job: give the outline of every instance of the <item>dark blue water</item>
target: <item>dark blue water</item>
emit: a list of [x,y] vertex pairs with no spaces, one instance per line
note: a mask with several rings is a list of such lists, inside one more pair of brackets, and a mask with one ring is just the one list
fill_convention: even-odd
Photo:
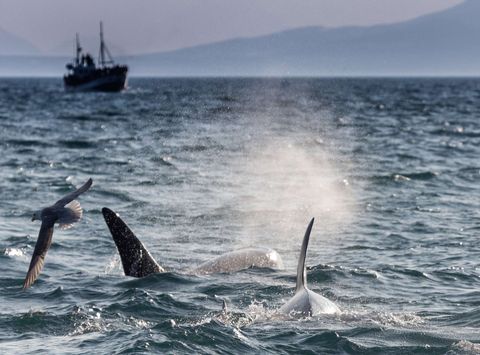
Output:
[[[454,79],[132,79],[128,90],[120,94],[64,93],[60,79],[0,79],[0,353],[8,353],[242,353],[265,353],[466,354],[480,352],[480,223],[480,80]],[[57,230],[42,273],[32,289],[21,290],[40,225],[30,221],[33,211],[52,203],[92,176],[95,186],[80,198],[85,217],[71,230]],[[339,315],[286,320],[276,318],[275,311],[294,294],[296,263],[305,227],[312,216],[316,219],[307,258],[309,287],[335,302],[342,311]],[[100,212],[105,205],[121,215],[168,273],[137,279],[124,276],[116,249]],[[221,253],[253,244],[275,248],[283,257],[286,270],[251,269],[236,273],[191,277],[184,271]],[[228,314],[222,314],[222,299],[228,304]]]

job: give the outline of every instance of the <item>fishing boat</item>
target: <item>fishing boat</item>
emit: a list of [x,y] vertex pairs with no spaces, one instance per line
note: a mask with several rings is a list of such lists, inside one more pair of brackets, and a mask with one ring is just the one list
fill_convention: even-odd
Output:
[[125,65],[119,65],[115,63],[104,41],[103,34],[103,25],[100,21],[100,46],[98,60],[98,64],[96,65],[93,57],[88,53],[83,54],[79,39],[78,32],[76,35],[76,55],[72,62],[66,65],[67,72],[64,76],[64,83],[66,90],[83,91],[97,91],[116,92],[121,91],[126,88],[128,67]]

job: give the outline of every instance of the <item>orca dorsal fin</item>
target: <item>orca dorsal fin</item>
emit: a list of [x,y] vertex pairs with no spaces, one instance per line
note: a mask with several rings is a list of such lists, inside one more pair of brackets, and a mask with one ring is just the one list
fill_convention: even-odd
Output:
[[136,277],[143,277],[153,273],[157,273],[165,271],[153,258],[148,251],[124,221],[115,212],[105,207],[101,210],[110,232],[120,255],[125,275]]
[[312,218],[306,230],[303,240],[300,253],[297,269],[296,292],[297,292],[305,288],[307,283],[306,270],[305,263],[307,250],[310,236],[314,221],[314,218]]

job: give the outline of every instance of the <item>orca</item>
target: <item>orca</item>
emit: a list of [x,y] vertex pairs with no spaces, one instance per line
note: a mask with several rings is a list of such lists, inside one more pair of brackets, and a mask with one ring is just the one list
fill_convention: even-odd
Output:
[[[151,274],[165,272],[164,268],[158,264],[145,247],[128,226],[116,213],[108,208],[104,207],[102,213],[116,245],[121,259],[125,275],[135,277],[144,277]],[[189,274],[204,275],[215,273],[227,273],[239,271],[253,267],[277,269],[283,269],[283,262],[280,256],[275,250],[267,248],[245,248],[223,254],[188,271]]]
[[308,226],[304,236],[297,268],[296,289],[293,297],[279,309],[278,313],[294,316],[312,316],[320,314],[332,314],[340,312],[340,310],[333,302],[307,288],[307,279],[305,263],[307,249],[310,236],[314,221],[313,217]]

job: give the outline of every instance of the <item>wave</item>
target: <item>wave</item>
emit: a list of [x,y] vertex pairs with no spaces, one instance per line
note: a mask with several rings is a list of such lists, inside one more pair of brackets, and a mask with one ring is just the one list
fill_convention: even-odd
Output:
[[54,142],[51,141],[47,139],[6,139],[5,142],[7,145],[18,146],[34,147],[36,148],[41,147],[43,148],[50,147],[54,146]]
[[426,181],[434,179],[438,177],[439,173],[430,171],[425,172],[413,173],[393,173],[389,175],[374,175],[367,178],[370,179],[374,181],[374,182],[378,182],[383,183],[392,181],[395,182],[407,182],[412,180],[417,181]]
[[98,141],[86,140],[75,140],[71,139],[73,140],[58,140],[57,143],[61,146],[72,149],[88,149],[97,148],[98,146]]

